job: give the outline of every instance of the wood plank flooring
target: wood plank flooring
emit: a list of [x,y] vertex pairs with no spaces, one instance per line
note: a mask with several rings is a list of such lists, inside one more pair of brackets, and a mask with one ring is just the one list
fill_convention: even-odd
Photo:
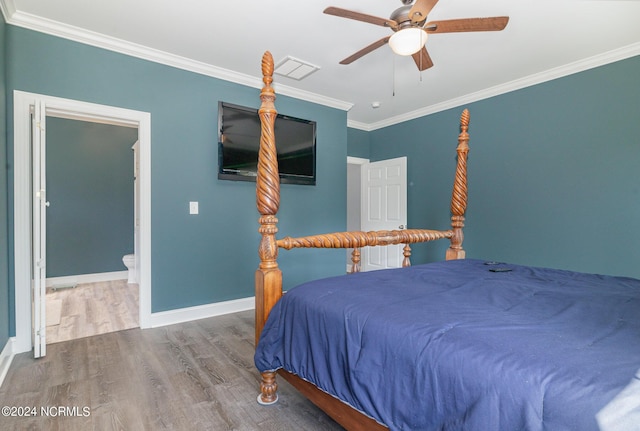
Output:
[[80,284],[75,288],[56,290],[48,289],[46,296],[48,313],[53,301],[62,301],[60,323],[57,325],[47,326],[47,344],[53,343],[126,329],[139,327],[139,289],[137,284],[127,284],[127,279],[101,282]]
[[[339,431],[343,429],[283,380],[279,379],[279,402],[272,406],[262,406],[257,403],[259,375],[253,364],[254,343],[253,336],[254,315],[252,310],[154,329],[132,329],[61,342],[48,346],[47,357],[35,360],[30,352],[16,355],[0,391],[0,406],[31,406],[37,409],[38,417],[0,417],[0,430],[190,430]],[[74,416],[43,417],[40,413],[41,408],[65,406]]]

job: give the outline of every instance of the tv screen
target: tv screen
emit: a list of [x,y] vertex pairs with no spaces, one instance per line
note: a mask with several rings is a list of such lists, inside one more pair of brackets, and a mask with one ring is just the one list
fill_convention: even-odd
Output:
[[[261,128],[258,110],[231,104],[224,102],[219,102],[219,128],[218,151],[219,165],[218,178],[228,180],[255,181],[257,174],[257,165]],[[315,185],[316,181],[315,156],[316,138],[316,122],[278,114],[275,123],[275,132],[279,173],[281,183]]]

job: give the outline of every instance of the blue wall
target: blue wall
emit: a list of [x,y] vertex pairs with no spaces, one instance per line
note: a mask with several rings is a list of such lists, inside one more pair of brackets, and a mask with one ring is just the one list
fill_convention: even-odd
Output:
[[[638,174],[640,149],[634,127],[640,111],[639,58],[634,58],[468,105],[471,112],[470,197],[465,246],[471,257],[640,277],[638,270],[640,234],[635,224],[640,217]],[[15,89],[150,112],[152,120],[152,308],[154,312],[245,297],[253,294],[253,273],[257,265],[257,217],[253,183],[219,181],[216,176],[216,150],[217,104],[219,100],[258,108],[258,90],[0,23],[3,75],[0,120],[0,163],[13,158],[12,100],[5,97]],[[296,235],[345,229],[347,137],[351,156],[379,159],[408,155],[410,226],[449,227],[448,206],[455,163],[454,151],[461,107],[367,133],[346,127],[346,112],[282,96],[275,102],[280,112],[318,122],[318,186],[283,185],[279,228],[281,234]],[[14,333],[12,259],[12,209],[11,196],[13,171],[0,178],[0,274],[9,273],[9,281],[0,275],[0,346]],[[344,272],[344,253],[328,250],[280,252],[286,288],[311,278]],[[414,262],[442,259],[446,243],[415,246]],[[200,201],[200,216],[188,216],[188,201]],[[9,309],[8,331],[4,312]]]
[[131,148],[137,139],[137,129],[119,126],[48,117],[46,130],[47,198],[51,204],[47,211],[47,277],[56,277],[127,270],[122,261],[123,255],[134,253],[134,153]]
[[[7,69],[7,88],[151,112],[152,311],[156,312],[252,296],[254,272],[258,265],[257,246],[259,238],[254,183],[217,180],[217,105],[219,100],[257,108],[260,90],[138,59],[12,26],[7,26],[7,49],[11,60]],[[275,105],[280,113],[317,121],[317,186],[283,185],[279,227],[282,232],[292,235],[308,234],[310,225],[319,231],[345,229],[347,112],[279,95]],[[280,262],[285,274],[285,287],[319,276],[337,274],[344,271],[344,253],[329,251],[290,254],[282,251]],[[200,214],[196,216],[188,214],[189,201],[200,201]],[[256,76],[260,70],[260,58],[256,58]]]
[[369,132],[353,128],[348,128],[347,132],[348,140],[347,151],[348,155],[352,157],[356,157],[366,159],[370,159],[370,136]]
[[0,168],[0,278],[0,351],[3,349],[10,335],[10,323],[9,310],[12,305],[10,305],[10,298],[8,272],[8,261],[9,243],[8,239],[7,214],[8,210],[7,205],[8,201],[7,190],[7,140],[6,117],[6,105],[7,101],[5,81],[5,68],[7,63],[5,52],[5,38],[6,26],[3,15],[0,12]]
[[[469,206],[465,234],[465,247],[470,257],[599,273],[625,275],[640,278],[640,228],[640,148],[636,124],[640,115],[640,56],[628,59],[489,99],[470,104]],[[371,132],[371,160],[377,160],[404,155],[408,156],[408,223],[414,227],[446,227],[449,222],[449,203],[455,163],[454,155],[461,107],[449,110]],[[434,247],[420,246],[414,250],[417,261],[442,259],[445,244]]]

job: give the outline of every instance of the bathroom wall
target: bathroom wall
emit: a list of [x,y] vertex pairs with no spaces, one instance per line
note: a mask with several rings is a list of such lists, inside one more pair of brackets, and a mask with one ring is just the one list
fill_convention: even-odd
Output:
[[47,197],[50,205],[47,211],[47,277],[56,277],[127,270],[122,263],[122,255],[134,253],[134,154],[131,148],[137,139],[137,129],[82,121],[47,117],[47,170]]

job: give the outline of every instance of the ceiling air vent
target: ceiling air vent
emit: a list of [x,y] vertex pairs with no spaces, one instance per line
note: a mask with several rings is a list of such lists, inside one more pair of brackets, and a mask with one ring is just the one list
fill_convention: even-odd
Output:
[[276,65],[274,72],[277,74],[298,80],[301,80],[320,68],[317,66],[290,56],[287,56]]

